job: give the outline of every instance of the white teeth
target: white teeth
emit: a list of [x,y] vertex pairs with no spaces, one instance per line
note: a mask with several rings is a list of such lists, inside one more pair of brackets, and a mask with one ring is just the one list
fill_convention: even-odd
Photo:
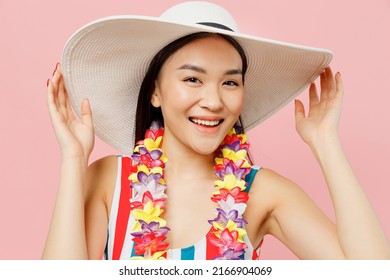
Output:
[[212,121],[202,120],[196,119],[192,119],[193,122],[197,124],[208,126],[215,126],[219,124],[221,122],[219,121]]

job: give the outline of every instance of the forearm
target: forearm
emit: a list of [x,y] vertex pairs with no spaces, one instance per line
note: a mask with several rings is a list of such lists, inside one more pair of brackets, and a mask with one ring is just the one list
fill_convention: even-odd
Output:
[[340,143],[337,137],[333,137],[322,142],[318,149],[312,149],[320,165],[329,189],[334,207],[336,218],[336,224],[339,241],[347,259],[390,259],[389,245],[379,220],[376,215],[362,187],[354,173],[343,151]]
[[84,212],[84,191],[85,185],[87,164],[84,160],[76,159],[67,160],[62,161],[60,175],[60,183],[51,223],[42,258],[45,259],[88,259],[85,233]]

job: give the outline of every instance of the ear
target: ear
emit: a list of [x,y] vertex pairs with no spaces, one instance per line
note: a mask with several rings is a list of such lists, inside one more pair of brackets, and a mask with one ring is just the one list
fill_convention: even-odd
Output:
[[156,82],[154,91],[151,97],[151,103],[155,108],[159,108],[161,106],[160,97],[160,93],[158,85],[158,82],[157,84]]

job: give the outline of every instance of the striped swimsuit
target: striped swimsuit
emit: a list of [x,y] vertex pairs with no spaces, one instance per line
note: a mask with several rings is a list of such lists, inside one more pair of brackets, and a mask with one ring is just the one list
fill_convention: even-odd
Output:
[[[132,196],[130,185],[128,178],[130,174],[130,168],[131,159],[126,156],[118,156],[118,166],[117,177],[108,226],[108,235],[105,252],[105,259],[110,259],[114,260],[123,259],[129,259],[135,255],[133,247],[134,243],[132,240],[131,231],[135,219],[130,214],[130,204],[129,200]],[[214,246],[209,242],[209,237],[213,234],[211,226],[210,230],[200,241],[193,245],[185,248],[167,249],[166,259],[175,260],[213,260],[218,254],[218,248]],[[244,236],[244,240],[247,245],[243,259],[250,260],[259,259],[260,255],[261,244],[256,248],[253,247],[247,236]],[[248,183],[246,190],[248,192],[259,167],[253,166],[249,174],[246,175],[245,179]]]

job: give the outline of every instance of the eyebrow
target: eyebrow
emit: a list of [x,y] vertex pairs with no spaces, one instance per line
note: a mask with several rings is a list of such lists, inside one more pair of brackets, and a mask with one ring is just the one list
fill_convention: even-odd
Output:
[[[208,73],[207,72],[204,68],[194,65],[190,64],[184,64],[184,65],[176,69],[179,70],[190,70],[198,72],[204,74]],[[225,72],[224,75],[242,75],[242,70],[240,69],[230,69]]]

